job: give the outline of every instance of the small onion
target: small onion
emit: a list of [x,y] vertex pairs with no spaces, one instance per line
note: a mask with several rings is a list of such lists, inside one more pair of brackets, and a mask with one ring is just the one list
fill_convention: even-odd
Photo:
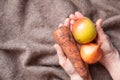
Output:
[[80,54],[84,62],[88,63],[89,64],[93,64],[97,62],[101,59],[102,55],[102,51],[100,47],[101,44],[97,45],[99,44],[92,43],[88,43],[90,44],[85,44],[80,46]]

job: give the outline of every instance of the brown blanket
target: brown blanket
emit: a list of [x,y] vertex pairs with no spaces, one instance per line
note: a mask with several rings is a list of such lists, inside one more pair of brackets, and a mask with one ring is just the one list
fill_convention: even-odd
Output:
[[[64,19],[69,16],[69,14],[76,12],[74,11],[79,11],[85,15],[86,16],[90,18],[95,22],[98,18],[100,18],[104,19],[103,26],[104,30],[110,37],[115,47],[119,50],[120,50],[120,8],[120,1],[118,0],[0,0],[0,80],[70,80],[69,76],[67,75],[63,69],[59,66],[58,61],[58,57],[55,50],[53,46],[55,42],[52,35],[52,31],[57,27],[59,23],[63,23]],[[111,78],[108,73],[105,69],[101,64],[97,63],[98,64],[90,65],[90,71],[92,75],[93,80],[111,80]]]

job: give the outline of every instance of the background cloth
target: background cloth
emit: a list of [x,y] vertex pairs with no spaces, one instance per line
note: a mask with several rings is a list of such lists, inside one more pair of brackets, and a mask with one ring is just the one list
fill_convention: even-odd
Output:
[[[79,11],[84,15],[88,17],[95,22],[100,18],[104,19],[102,27],[104,28],[104,30],[109,36],[112,42],[116,48],[120,51],[120,5],[120,1],[118,0],[0,0],[0,80],[70,80],[70,78],[60,66],[58,62],[58,57],[55,50],[52,46],[56,43],[55,42],[53,38],[53,31],[59,24],[64,22],[65,18],[67,18],[70,14],[76,12],[74,11]],[[106,70],[101,64],[97,63],[98,64],[90,65],[90,72],[92,76],[93,80],[112,80],[110,76]]]

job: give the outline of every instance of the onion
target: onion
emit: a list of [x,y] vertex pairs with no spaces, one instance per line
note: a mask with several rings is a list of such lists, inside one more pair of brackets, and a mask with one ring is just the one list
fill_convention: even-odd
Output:
[[102,51],[100,47],[101,44],[97,45],[99,44],[92,43],[88,43],[90,44],[84,44],[80,46],[80,54],[84,62],[88,63],[89,64],[93,64],[97,62],[101,59],[102,55]]

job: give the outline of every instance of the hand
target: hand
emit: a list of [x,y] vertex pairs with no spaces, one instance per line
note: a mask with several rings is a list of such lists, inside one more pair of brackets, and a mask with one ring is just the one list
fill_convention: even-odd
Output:
[[59,63],[70,77],[71,79],[72,80],[83,80],[78,73],[77,73],[69,59],[67,58],[61,48],[58,44],[55,44],[54,47],[56,49],[59,60]]
[[[120,80],[119,74],[120,66],[119,67],[120,61],[119,54],[116,48],[114,47],[109,39],[110,38],[106,35],[101,26],[102,24],[102,19],[98,19],[96,23],[96,27],[98,34],[97,43],[99,43],[97,44],[102,43],[101,46],[101,48],[103,52],[103,56],[101,60],[100,61],[105,67],[108,71],[114,80]],[[69,60],[64,54],[62,51],[62,50],[59,45],[55,45],[56,47],[54,48],[58,51],[57,52],[59,59],[60,64],[72,79],[73,77],[77,76],[77,78],[80,78],[79,74],[76,72],[73,66]],[[64,22],[64,24],[60,24],[60,26],[67,26],[71,28],[71,27],[77,19],[82,18],[80,17],[84,17],[81,13],[77,12],[74,13],[76,14],[71,14]],[[78,79],[73,79],[76,80]],[[116,67],[117,65],[117,69]]]
[[[59,59],[59,63],[67,73],[71,78],[71,80],[83,80],[74,68],[70,61],[64,54],[61,48],[58,44],[55,44],[54,46],[57,52]],[[75,15],[71,16],[70,14],[70,17],[65,20],[64,23],[65,24],[61,24],[58,26],[66,26],[70,27],[74,22],[76,20],[81,17],[83,17],[82,14],[81,14],[77,12],[76,11]]]
[[120,73],[119,75],[120,68],[120,64],[119,66],[120,62],[120,58],[118,50],[114,47],[108,36],[108,34],[107,36],[101,27],[102,21],[103,20],[98,20],[96,23],[97,27],[96,25],[96,28],[98,32],[98,37],[97,41],[98,43],[102,43],[101,46],[101,48],[103,52],[103,56],[100,61],[102,63],[100,64],[104,64],[103,65],[108,71],[113,79],[114,80],[120,80]]

